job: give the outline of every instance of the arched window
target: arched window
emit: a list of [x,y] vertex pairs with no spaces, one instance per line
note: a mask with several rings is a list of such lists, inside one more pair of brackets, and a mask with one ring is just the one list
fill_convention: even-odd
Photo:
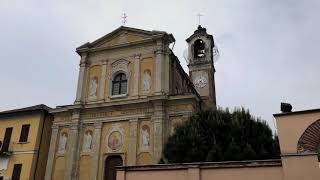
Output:
[[127,93],[127,78],[125,74],[124,73],[120,73],[118,74],[114,77],[114,78],[112,82],[112,95],[116,95],[125,94]]
[[317,120],[308,127],[304,132],[300,138],[298,142],[298,146],[297,149],[298,153],[313,152],[318,152],[320,147],[320,120]]
[[201,58],[205,56],[205,44],[203,40],[199,39],[195,41],[194,46],[194,58]]

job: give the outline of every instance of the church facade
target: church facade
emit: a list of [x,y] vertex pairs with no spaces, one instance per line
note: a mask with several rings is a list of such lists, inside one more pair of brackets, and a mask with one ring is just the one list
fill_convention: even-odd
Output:
[[173,133],[176,126],[189,118],[193,112],[206,108],[216,108],[214,76],[214,44],[213,37],[207,33],[205,28],[200,27],[187,39],[188,45],[189,76],[185,73],[178,59],[170,48],[170,44],[175,42],[173,35],[162,31],[149,31],[121,26],[117,29],[92,43],[86,43],[75,50],[80,56],[80,65],[76,98],[73,105],[60,106],[50,111],[54,116],[45,180],[69,180],[73,179],[86,180],[106,179],[111,180],[115,178],[115,166],[126,165],[146,165],[158,163],[161,157],[162,149],[168,137]]

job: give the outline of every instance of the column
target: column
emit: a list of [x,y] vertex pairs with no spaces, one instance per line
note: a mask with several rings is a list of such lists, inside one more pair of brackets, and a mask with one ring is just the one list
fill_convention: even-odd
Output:
[[141,81],[139,77],[140,77],[140,59],[141,55],[139,54],[137,55],[135,55],[134,60],[134,71],[133,80],[132,82],[134,83],[133,96],[136,97],[138,96],[139,90],[139,85]]
[[49,150],[47,163],[46,168],[45,176],[45,180],[51,180],[52,174],[53,166],[55,155],[57,142],[58,132],[58,126],[54,124],[52,126],[52,132],[51,137]]
[[130,136],[129,141],[128,158],[128,165],[136,165],[137,146],[138,140],[137,134],[138,124],[138,118],[130,120]]
[[79,137],[80,121],[79,116],[80,118],[80,113],[78,112],[73,112],[72,117],[72,122],[69,133],[67,144],[66,160],[65,175],[64,173],[65,177],[64,180],[73,180],[77,178],[77,171],[79,163],[77,155],[78,157],[79,155]]
[[98,100],[102,100],[102,101],[104,100],[105,88],[106,77],[107,69],[107,61],[103,61],[101,67],[102,68],[101,71],[101,75],[100,79],[99,88]]
[[95,128],[94,130],[92,152],[91,168],[90,171],[90,180],[97,180],[98,176],[99,162],[100,146],[101,142],[101,138],[102,122],[95,122],[94,127]]
[[163,125],[165,117],[163,106],[163,102],[161,101],[156,101],[158,102],[154,102],[154,116],[152,117],[154,133],[154,144],[153,142],[154,150],[153,157],[154,163],[158,163],[162,155],[163,143],[163,137],[164,139],[163,132]]
[[[79,178],[80,164],[81,152],[82,148],[80,146],[81,137],[84,133],[82,132],[84,131],[83,126],[81,122],[80,121],[78,125],[78,122],[73,129],[78,129],[76,140],[76,147],[77,147],[74,153],[74,169],[72,171],[72,180],[78,180]],[[76,127],[77,126],[79,127]]]
[[86,83],[87,67],[86,61],[87,59],[87,54],[82,54],[80,63],[80,67],[78,79],[77,92],[76,97],[75,104],[80,104],[84,102],[85,96]]
[[162,79],[163,63],[163,57],[162,42],[159,40],[157,43],[157,48],[155,52],[155,94],[157,95],[161,95],[162,93]]

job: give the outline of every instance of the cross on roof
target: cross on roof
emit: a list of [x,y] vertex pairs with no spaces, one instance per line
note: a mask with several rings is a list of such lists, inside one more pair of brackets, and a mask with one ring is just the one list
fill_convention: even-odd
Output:
[[125,14],[127,13],[123,13],[122,20],[122,24],[125,25],[127,21],[127,17],[129,17]]
[[200,20],[201,22],[201,16],[203,16],[203,15],[199,13],[197,14],[198,18],[198,22],[199,26],[201,24]]

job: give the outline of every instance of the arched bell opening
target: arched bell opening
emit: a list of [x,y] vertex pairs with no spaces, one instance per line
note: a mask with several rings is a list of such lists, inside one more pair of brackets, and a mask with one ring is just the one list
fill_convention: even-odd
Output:
[[194,58],[200,58],[204,57],[206,52],[205,51],[205,44],[203,40],[201,39],[199,39],[195,41],[194,46]]

